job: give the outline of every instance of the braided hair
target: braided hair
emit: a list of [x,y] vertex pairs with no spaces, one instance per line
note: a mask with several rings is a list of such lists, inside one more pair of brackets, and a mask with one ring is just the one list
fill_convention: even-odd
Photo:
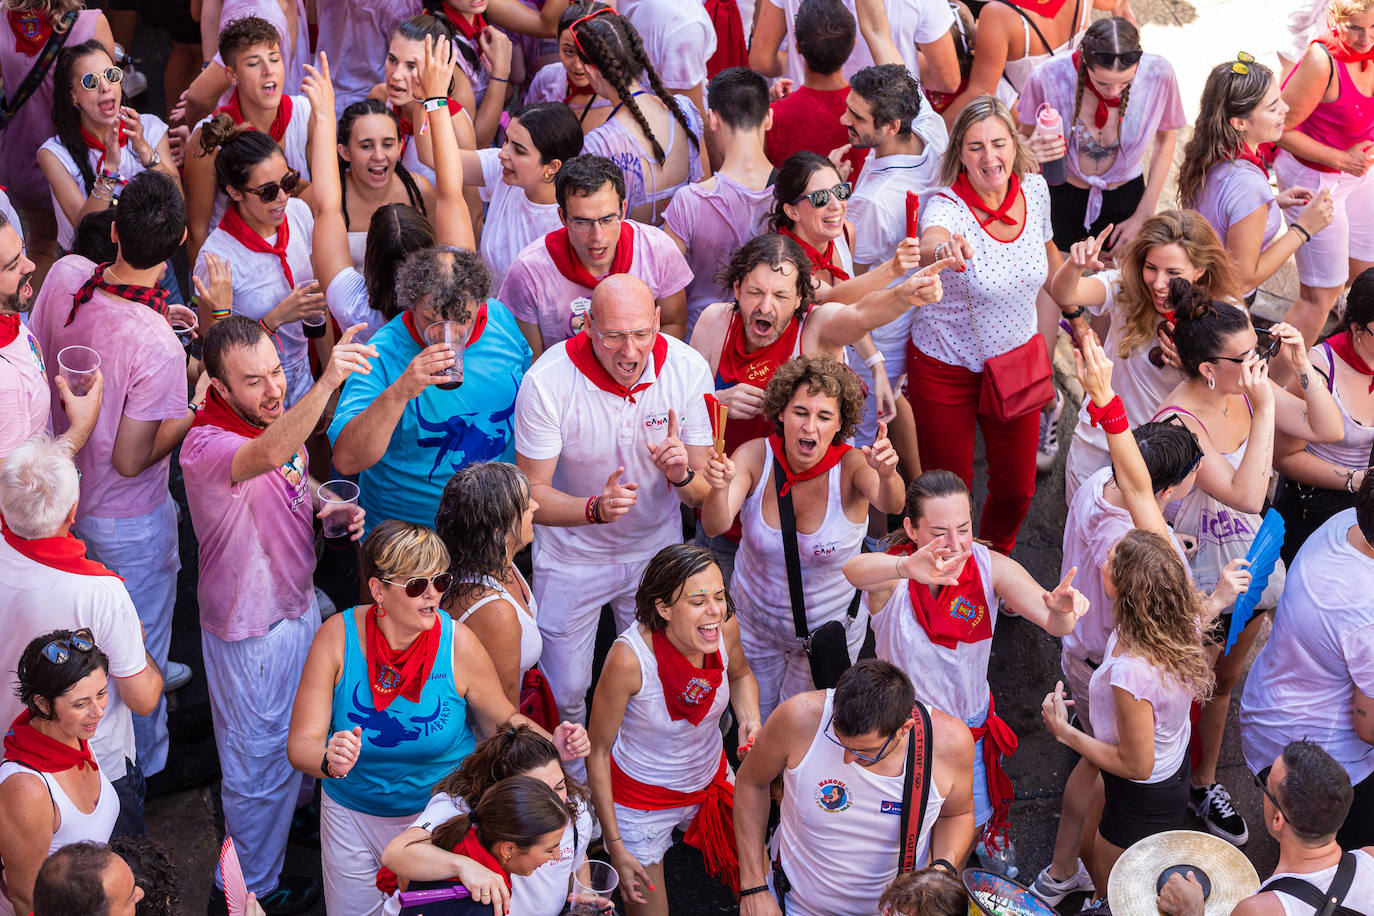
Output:
[[[349,145],[353,125],[359,118],[371,115],[388,116],[396,128],[396,135],[399,140],[399,118],[388,104],[378,99],[369,98],[349,104],[344,110],[338,122],[338,142],[345,146]],[[395,166],[397,176],[406,190],[410,204],[418,209],[421,214],[426,214],[423,197],[417,184],[402,162],[398,160]],[[350,228],[347,200],[347,186],[346,175],[350,164],[340,155],[338,162],[340,177],[342,211],[346,229]]]
[[645,74],[655,94],[683,129],[692,145],[699,148],[699,141],[688,120],[664,86],[659,75],[648,59],[638,32],[626,17],[613,13],[602,13],[572,26],[579,56],[585,63],[594,66],[617,91],[621,104],[627,109],[650,142],[655,161],[661,167],[665,164],[666,155],[630,89],[630,84]]
[[[1091,52],[1121,53],[1140,50],[1139,32],[1133,24],[1121,17],[1111,17],[1096,21],[1085,31],[1078,51],[1077,80],[1072,118],[1070,123],[1076,123],[1089,75]],[[1121,94],[1119,109],[1120,122],[1124,123],[1131,86],[1129,83]],[[1130,69],[1121,66],[1120,70]]]

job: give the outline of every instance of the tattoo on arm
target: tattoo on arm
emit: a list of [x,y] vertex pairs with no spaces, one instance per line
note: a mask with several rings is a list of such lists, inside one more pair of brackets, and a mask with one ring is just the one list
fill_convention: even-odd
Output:
[[1309,378],[1307,373],[1302,373],[1299,377],[1299,382],[1302,390],[1305,391],[1309,388]]

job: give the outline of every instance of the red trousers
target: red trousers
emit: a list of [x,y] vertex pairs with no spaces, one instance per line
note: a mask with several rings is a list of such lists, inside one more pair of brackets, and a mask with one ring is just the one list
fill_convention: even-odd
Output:
[[913,344],[908,346],[908,395],[914,411],[922,470],[946,469],[960,476],[972,491],[976,423],[984,438],[988,468],[988,494],[980,514],[979,535],[998,551],[1009,556],[1035,491],[1040,411],[1035,411],[1004,423],[977,415],[982,374],[943,362],[920,352]]

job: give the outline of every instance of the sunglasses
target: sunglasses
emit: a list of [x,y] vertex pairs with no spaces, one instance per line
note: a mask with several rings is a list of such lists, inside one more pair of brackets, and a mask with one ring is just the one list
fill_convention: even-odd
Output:
[[878,751],[876,755],[871,756],[857,751],[841,743],[833,732],[833,713],[824,730],[825,736],[834,744],[858,759],[868,763],[877,763],[882,759],[888,748],[900,732],[900,728],[891,734]]
[[1138,64],[1143,54],[1143,50],[1138,49],[1127,51],[1118,52],[1104,51],[1088,51],[1087,53],[1094,65],[1100,68],[1115,70],[1124,70]]
[[403,586],[406,595],[411,598],[420,598],[432,583],[434,587],[441,595],[447,592],[453,581],[453,575],[449,573],[442,573],[437,575],[428,577],[412,577],[404,582],[390,579],[382,579],[381,581],[394,585]]
[[840,202],[846,201],[851,195],[853,185],[849,182],[843,182],[829,189],[819,189],[808,194],[804,193],[791,202],[794,206],[804,199],[809,200],[813,208],[819,209],[827,205],[832,194]]
[[84,73],[79,80],[81,86],[88,91],[95,91],[99,86],[102,75],[105,81],[113,85],[122,82],[123,70],[116,66],[111,66],[102,71]]
[[617,15],[614,9],[607,7],[603,8],[583,17],[579,18],[569,25],[568,29],[581,56],[588,59],[590,56],[583,47],[580,42],[577,35],[576,28],[581,24],[587,22],[600,16],[607,15],[613,16]]
[[46,644],[42,649],[42,653],[47,660],[53,664],[58,665],[65,664],[71,656],[72,651],[87,653],[91,652],[95,647],[92,631],[88,628],[83,628],[74,632],[70,639],[56,639]]
[[256,188],[242,188],[245,193],[257,195],[264,204],[269,204],[275,201],[281,192],[291,195],[298,186],[300,181],[300,172],[294,169],[289,169],[285,175],[278,181],[269,183]]
[[[1261,361],[1268,362],[1277,354],[1282,344],[1282,339],[1271,334],[1267,329],[1256,328],[1257,344],[1253,352]],[[1250,354],[1246,354],[1239,357],[1215,356],[1212,360],[1222,360],[1242,364],[1249,358]],[[1257,338],[1262,337],[1267,338],[1268,343],[1260,343]]]
[[1271,771],[1272,767],[1266,767],[1259,773],[1254,775],[1254,781],[1261,791],[1269,800],[1279,812],[1287,816],[1275,795],[1270,790],[1267,785],[1267,779]]
[[1253,55],[1244,51],[1237,52],[1236,60],[1230,64],[1230,68],[1231,72],[1241,75],[1248,75],[1251,71],[1250,65],[1256,62]]

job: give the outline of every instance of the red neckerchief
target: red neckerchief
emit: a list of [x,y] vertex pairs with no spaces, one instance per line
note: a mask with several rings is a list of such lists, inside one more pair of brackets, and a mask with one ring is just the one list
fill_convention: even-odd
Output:
[[65,572],[93,576],[112,576],[123,581],[122,577],[98,562],[86,557],[86,544],[70,532],[63,536],[29,539],[23,538],[12,532],[0,516],[0,530],[6,543],[22,555],[42,565]]
[[487,21],[483,15],[477,14],[469,24],[465,16],[444,2],[441,7],[448,20],[462,37],[469,43],[475,46],[479,35],[488,25]]
[[[1122,102],[1121,96],[1108,98],[1102,95],[1095,86],[1090,76],[1083,79],[1083,85],[1097,98],[1097,105],[1094,117],[1095,127],[1100,130],[1105,127],[1109,117],[1109,108],[1118,108]],[[1075,70],[1081,70],[1082,51],[1076,49],[1071,57]]]
[[148,306],[165,318],[170,314],[166,300],[169,292],[159,284],[149,287],[118,283],[111,283],[104,280],[104,274],[113,262],[106,262],[96,266],[91,275],[73,296],[71,309],[63,327],[69,326],[73,321],[80,306],[90,301],[97,289],[116,297]]
[[[269,134],[276,143],[281,143],[292,116],[292,100],[290,96],[283,93],[273,120],[269,128]],[[229,102],[217,109],[216,113],[228,113],[236,124],[242,125],[246,123],[240,107],[237,87],[230,98]]]
[[289,220],[284,213],[282,221],[277,228],[275,244],[270,244],[247,224],[234,206],[228,206],[218,225],[229,235],[250,251],[272,254],[277,257],[289,288],[294,289],[295,285],[293,274],[287,258],[287,251],[290,238]]
[[1337,28],[1332,24],[1329,34],[1320,36],[1313,41],[1324,45],[1334,59],[1343,63],[1352,63],[1359,62],[1361,71],[1367,70],[1370,60],[1374,60],[1374,48],[1362,54],[1356,53],[1341,39]]
[[778,232],[796,241],[806,255],[811,265],[813,273],[822,270],[828,270],[835,282],[841,282],[851,278],[835,261],[835,244],[833,239],[829,241],[823,253],[811,246],[786,227],[779,227]]
[[[764,389],[780,365],[788,361],[794,353],[803,322],[793,316],[775,343],[751,352],[747,352],[747,342],[737,309],[731,315],[718,363],[716,385],[717,390],[741,383]],[[726,425],[726,446],[728,452],[749,439],[766,437],[773,429],[771,421],[761,415],[751,418],[728,417]]]
[[88,767],[93,771],[98,771],[98,765],[85,740],[78,739],[79,747],[75,748],[41,733],[30,724],[32,714],[26,708],[13,722],[3,740],[4,758],[27,766],[40,772],[51,773],[63,772],[70,769]]
[[788,464],[783,440],[774,432],[768,436],[770,447],[775,458],[784,470],[785,481],[778,495],[786,496],[794,484],[818,477],[826,473],[835,466],[852,447],[846,444],[836,445],[831,443],[826,453],[816,465],[799,473],[794,473]]
[[1247,162],[1255,166],[1267,179],[1268,175],[1268,167],[1261,155],[1250,148],[1247,144],[1241,143],[1230,153],[1229,158],[1235,161]]
[[22,12],[11,9],[7,13],[9,24],[16,40],[16,50],[23,55],[30,57],[36,56],[42,49],[53,32],[53,24],[45,17],[33,12]]
[[692,665],[662,631],[653,631],[651,643],[659,678],[670,719],[675,721],[685,719],[695,726],[699,724],[710,710],[716,691],[722,682],[724,671],[720,650],[704,656],[702,668]]
[[1370,377],[1369,392],[1374,394],[1374,371],[1355,350],[1348,330],[1327,338],[1327,342],[1335,353],[1354,370],[1362,374]]
[[510,876],[493,855],[480,844],[477,837],[477,831],[470,827],[462,839],[452,850],[456,854],[470,858],[478,864],[501,876],[508,889],[512,889],[512,881]]
[[578,87],[573,84],[570,78],[566,78],[565,89],[564,104],[570,106],[572,100],[580,96],[594,96],[595,92],[588,87]]
[[21,322],[18,314],[6,314],[0,316],[0,348],[7,346],[17,338]]
[[[465,350],[475,345],[482,335],[487,324],[488,316],[487,306],[484,301],[479,307],[470,333],[467,340],[463,346]],[[423,349],[429,345],[415,325],[412,312],[407,309],[402,314],[402,321],[414,341]]]
[[[106,147],[104,142],[80,127],[80,135],[87,148],[97,150],[101,152],[96,167],[97,173],[102,172],[106,156]],[[118,143],[121,150],[128,145],[124,127],[121,120],[118,130]]]
[[1003,0],[1011,5],[1040,15],[1048,19],[1054,19],[1067,0]]
[[207,426],[214,426],[250,439],[258,438],[266,428],[255,426],[242,417],[219,393],[215,387],[211,385],[203,407],[197,411],[192,427]]
[[[937,595],[932,595],[929,587],[915,580],[909,580],[909,593],[915,618],[932,642],[947,649],[955,649],[960,642],[972,643],[990,639],[993,634],[991,614],[976,560],[970,554],[959,574],[957,586],[942,586]],[[915,549],[913,544],[909,543],[890,549],[889,553],[899,556],[911,554]]]
[[[544,238],[545,246],[560,274],[571,282],[589,289],[594,289],[602,281],[594,277],[576,254],[571,245],[567,227],[562,227],[547,234]],[[612,262],[606,276],[630,272],[634,257],[634,230],[632,222],[627,219],[620,222],[620,232]]]
[[[1020,180],[1015,174],[1011,176],[1007,193],[1002,202],[996,209],[991,208],[982,200],[969,181],[966,171],[962,169],[951,188],[970,209],[982,228],[986,229],[993,221],[999,221],[1005,224],[1014,226],[1018,223],[1010,214],[1020,194]],[[987,214],[986,218],[979,218],[979,211]]]
[[399,652],[392,650],[377,625],[376,604],[365,610],[368,679],[375,708],[379,712],[385,710],[397,696],[402,696],[414,703],[420,702],[421,693],[435,663],[442,638],[442,623],[437,617],[433,625],[417,637],[409,647]]
[[[632,404],[636,403],[634,395],[650,387],[653,382],[640,382],[631,387],[622,385],[614,379],[596,358],[592,350],[592,342],[586,329],[566,340],[566,351],[572,364],[587,378],[603,391],[625,399]],[[660,376],[666,357],[668,345],[664,335],[658,334],[652,352],[656,379]]]

